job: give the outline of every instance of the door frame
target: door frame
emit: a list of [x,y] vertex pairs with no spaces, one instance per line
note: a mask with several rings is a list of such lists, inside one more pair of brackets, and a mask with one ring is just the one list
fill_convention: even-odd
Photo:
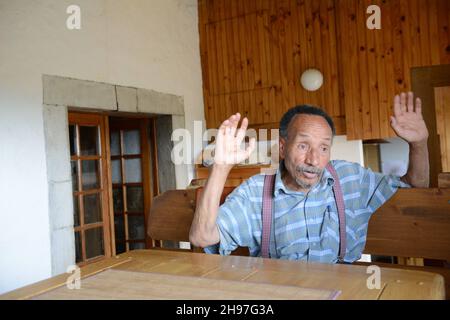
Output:
[[[108,128],[108,118],[99,113],[88,113],[73,111],[68,111],[68,125],[74,124],[81,125],[98,125],[100,128],[100,133],[99,137],[100,141],[100,173],[101,175],[100,182],[102,213],[103,233],[104,255],[88,260],[86,259],[76,265],[82,266],[104,259],[113,255],[111,240],[112,236],[111,230],[110,213],[111,208],[109,199],[111,198],[110,177],[110,168],[108,162],[110,158],[109,153],[109,139],[106,138],[106,131]],[[82,235],[82,257],[85,258],[85,237]],[[81,166],[77,166],[79,170],[78,176],[82,177]],[[83,205],[80,200],[79,206],[81,209]],[[69,160],[72,161],[72,155]],[[80,178],[77,182],[80,183]]]

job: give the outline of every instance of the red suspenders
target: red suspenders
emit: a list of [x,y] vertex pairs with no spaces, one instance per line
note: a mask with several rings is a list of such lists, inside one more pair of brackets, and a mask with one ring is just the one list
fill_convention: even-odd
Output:
[[[261,252],[263,258],[270,258],[269,252],[270,238],[271,233],[272,217],[273,193],[274,189],[275,175],[266,175],[264,181],[262,211],[262,231]],[[339,224],[340,247],[339,252],[339,261],[343,261],[346,251],[346,235],[345,208],[343,196],[338,176],[333,166],[329,163],[326,167],[333,177],[335,182],[333,186],[333,191],[338,211]]]

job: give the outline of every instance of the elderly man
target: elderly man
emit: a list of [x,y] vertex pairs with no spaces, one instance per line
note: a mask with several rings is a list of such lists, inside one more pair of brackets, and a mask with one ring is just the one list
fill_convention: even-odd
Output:
[[214,163],[197,207],[190,232],[190,240],[195,246],[204,247],[206,252],[226,255],[238,247],[248,247],[251,256],[258,256],[329,263],[342,262],[353,262],[359,259],[364,249],[368,224],[371,215],[396,192],[399,187],[429,187],[429,169],[427,144],[428,132],[422,116],[420,98],[414,99],[412,92],[394,97],[394,114],[391,118],[391,125],[397,135],[407,141],[410,147],[408,172],[402,177],[375,173],[356,164],[344,161],[330,161],[330,151],[335,133],[333,121],[323,110],[310,106],[298,106],[287,111],[280,121],[280,134],[279,147],[281,162],[276,174],[271,177],[261,174],[253,176],[236,188],[227,198],[224,204],[219,206],[220,197],[228,175],[233,166],[249,157],[255,146],[255,139],[251,140],[246,150],[240,148],[249,121],[245,117],[239,129],[240,113],[233,115],[221,124],[216,141]]

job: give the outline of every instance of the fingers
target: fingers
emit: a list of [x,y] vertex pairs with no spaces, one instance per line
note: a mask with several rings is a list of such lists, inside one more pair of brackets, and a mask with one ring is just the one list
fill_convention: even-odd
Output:
[[396,133],[397,133],[398,125],[398,123],[395,117],[392,116],[390,117],[391,121],[391,126]]
[[401,109],[401,102],[399,94],[394,97],[394,113],[395,117],[398,117],[402,115],[403,113]]
[[241,116],[240,113],[237,113],[233,115],[230,117],[231,124],[230,133],[233,137],[235,135],[238,124]]
[[405,113],[407,111],[406,102],[406,95],[403,91],[400,95],[400,108],[402,113]]
[[235,132],[240,118],[240,114],[238,113],[235,114],[231,116],[223,122],[222,123],[219,128],[219,132],[222,134],[226,134],[231,133],[234,135]]
[[238,143],[240,143],[243,139],[245,137],[247,126],[248,128],[248,119],[245,117],[242,121],[241,126],[238,130],[236,135]]
[[413,92],[408,92],[407,97],[408,98],[407,105],[407,111],[410,112],[414,112],[414,96]]
[[420,98],[416,98],[415,111],[418,115],[422,116],[422,103]]
[[254,150],[256,146],[256,140],[253,136],[252,138],[250,138],[249,144],[245,151],[247,159],[251,154]]

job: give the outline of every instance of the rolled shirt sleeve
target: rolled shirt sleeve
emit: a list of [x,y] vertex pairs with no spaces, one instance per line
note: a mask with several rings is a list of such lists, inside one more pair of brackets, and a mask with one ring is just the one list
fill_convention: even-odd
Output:
[[369,210],[371,215],[373,213],[394,195],[399,188],[411,188],[410,185],[401,181],[399,176],[393,175],[387,175],[375,172],[369,169],[361,168],[361,186],[362,184],[361,193],[361,197],[365,203],[365,207]]
[[218,217],[216,223],[218,227],[220,238],[220,243],[204,248],[205,253],[219,253],[222,255],[228,255],[239,246],[244,247],[250,247],[254,241],[252,234],[252,227],[249,215],[249,208],[250,200],[248,196],[248,190],[251,183],[251,178],[243,183],[229,194],[224,203],[219,208]]

